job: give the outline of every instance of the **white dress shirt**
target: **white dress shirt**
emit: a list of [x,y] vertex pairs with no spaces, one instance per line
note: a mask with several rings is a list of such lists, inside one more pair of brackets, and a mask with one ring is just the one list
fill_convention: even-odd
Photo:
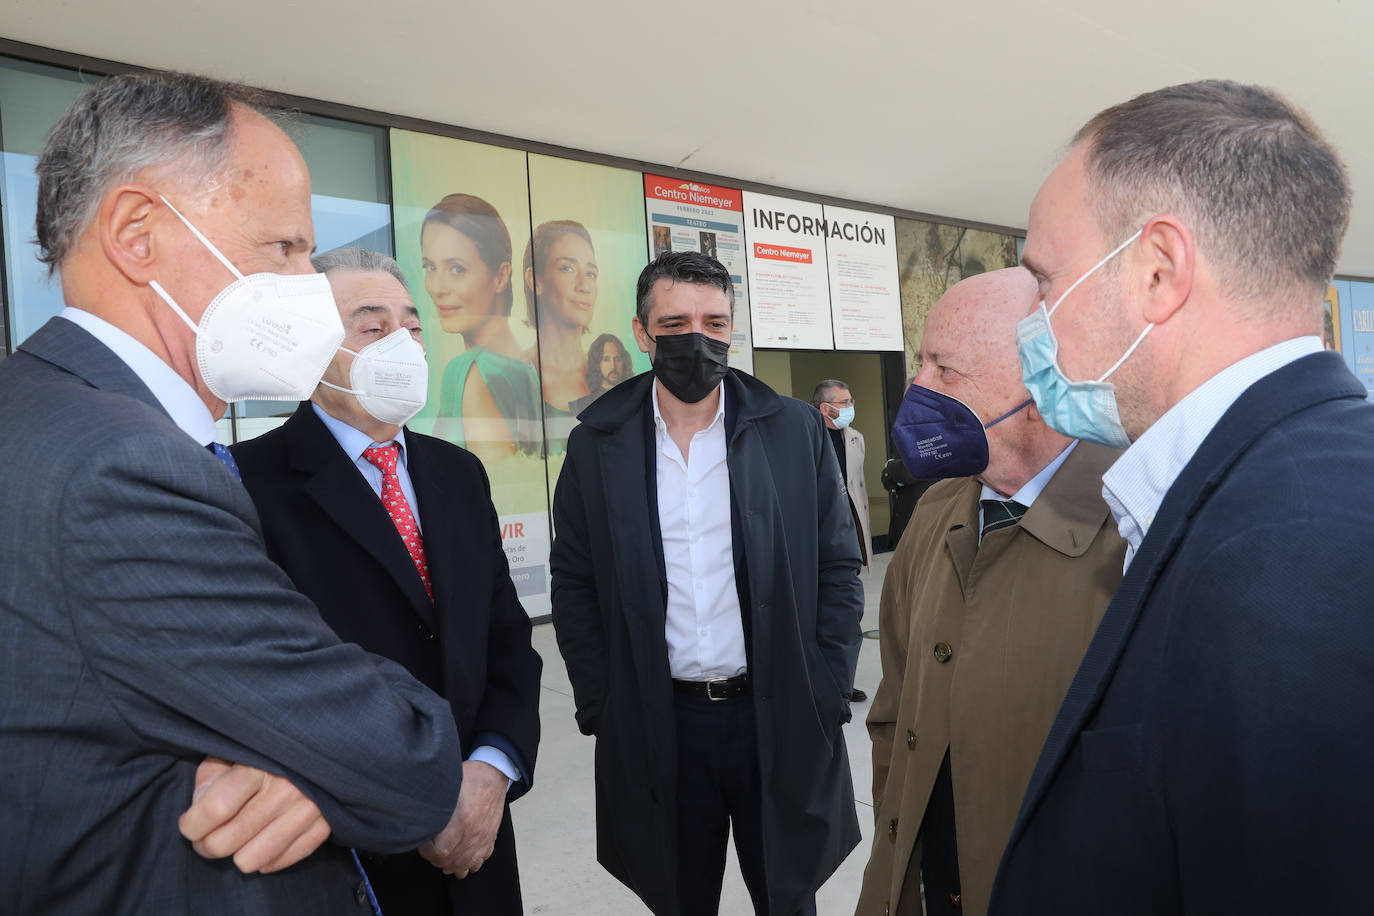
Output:
[[1103,475],[1103,495],[1128,546],[1124,564],[1127,569],[1153,522],[1166,493],[1221,417],[1252,384],[1292,362],[1323,349],[1320,337],[1308,336],[1286,340],[1239,360],[1204,382],[1166,412]]
[[685,460],[662,419],[656,385],[652,386],[652,403],[655,423],[658,514],[668,588],[665,631],[670,672],[674,679],[701,681],[733,677],[747,671],[744,634],[735,576],[725,429],[725,388],[722,382],[718,409],[709,427],[694,434]]
[[997,500],[1002,501],[1009,499],[1019,503],[1029,509],[1059,468],[1078,444],[1075,439],[1054,459],[1010,497],[1004,497],[987,485],[983,485],[980,496],[979,517],[979,531],[981,532],[984,521],[983,516],[982,500]]
[[116,354],[152,393],[175,424],[200,445],[206,446],[215,440],[216,431],[214,418],[193,387],[152,351],[126,332],[90,312],[68,306],[58,315],[81,327]]
[[[399,446],[396,470],[402,491],[409,505],[417,526],[420,527],[418,506],[407,467],[407,454],[403,429],[399,430],[395,438],[381,443],[373,441],[370,436],[329,414],[312,402],[311,407],[369,484],[380,500],[383,478],[382,470],[366,459],[363,454],[369,447],[390,445],[393,441]],[[478,745],[467,758],[488,763],[508,777],[508,785],[521,778],[520,772],[506,753],[491,745]]]

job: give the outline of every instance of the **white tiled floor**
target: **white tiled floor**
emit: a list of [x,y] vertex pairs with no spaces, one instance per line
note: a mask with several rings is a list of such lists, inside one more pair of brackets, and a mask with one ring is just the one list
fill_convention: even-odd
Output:
[[[534,790],[514,806],[513,812],[522,873],[525,913],[552,916],[615,916],[648,912],[633,894],[604,872],[596,862],[591,740],[576,731],[570,685],[550,625],[536,626],[533,643],[543,658],[542,736]],[[851,916],[857,899],[872,830],[870,743],[863,722],[869,704],[856,704],[853,722],[845,729],[864,840],[818,894],[818,916]],[[723,916],[746,916],[753,911],[731,854],[720,908]],[[880,587],[891,553],[875,555],[873,568],[863,576],[866,595],[864,629],[876,629]],[[855,684],[872,695],[881,676],[877,641],[865,639]]]

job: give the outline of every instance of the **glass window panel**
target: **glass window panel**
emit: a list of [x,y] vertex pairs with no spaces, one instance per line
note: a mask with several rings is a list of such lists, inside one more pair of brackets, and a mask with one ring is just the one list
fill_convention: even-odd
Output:
[[0,197],[3,201],[3,239],[5,260],[6,306],[0,320],[0,329],[7,328],[10,348],[15,347],[64,306],[59,279],[49,278],[46,265],[38,261],[34,222],[37,198],[36,163],[48,130],[94,77],[53,67],[0,56]]

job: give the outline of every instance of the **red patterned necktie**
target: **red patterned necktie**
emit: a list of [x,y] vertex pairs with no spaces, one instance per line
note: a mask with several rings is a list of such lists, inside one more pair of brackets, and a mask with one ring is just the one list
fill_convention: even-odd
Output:
[[398,458],[398,446],[394,443],[388,445],[368,448],[363,452],[365,459],[383,471],[381,499],[412,558],[429,597],[433,601],[433,592],[420,532],[411,509],[401,488],[396,469]]

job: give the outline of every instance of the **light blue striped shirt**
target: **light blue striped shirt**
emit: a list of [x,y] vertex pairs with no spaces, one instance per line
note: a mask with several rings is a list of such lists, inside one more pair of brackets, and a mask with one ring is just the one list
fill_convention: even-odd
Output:
[[1320,338],[1313,335],[1283,341],[1246,357],[1217,373],[1178,402],[1136,440],[1103,476],[1103,496],[1118,524],[1119,533],[1128,544],[1124,565],[1127,569],[1153,522],[1166,493],[1225,412],[1253,383],[1298,359],[1324,349]]

